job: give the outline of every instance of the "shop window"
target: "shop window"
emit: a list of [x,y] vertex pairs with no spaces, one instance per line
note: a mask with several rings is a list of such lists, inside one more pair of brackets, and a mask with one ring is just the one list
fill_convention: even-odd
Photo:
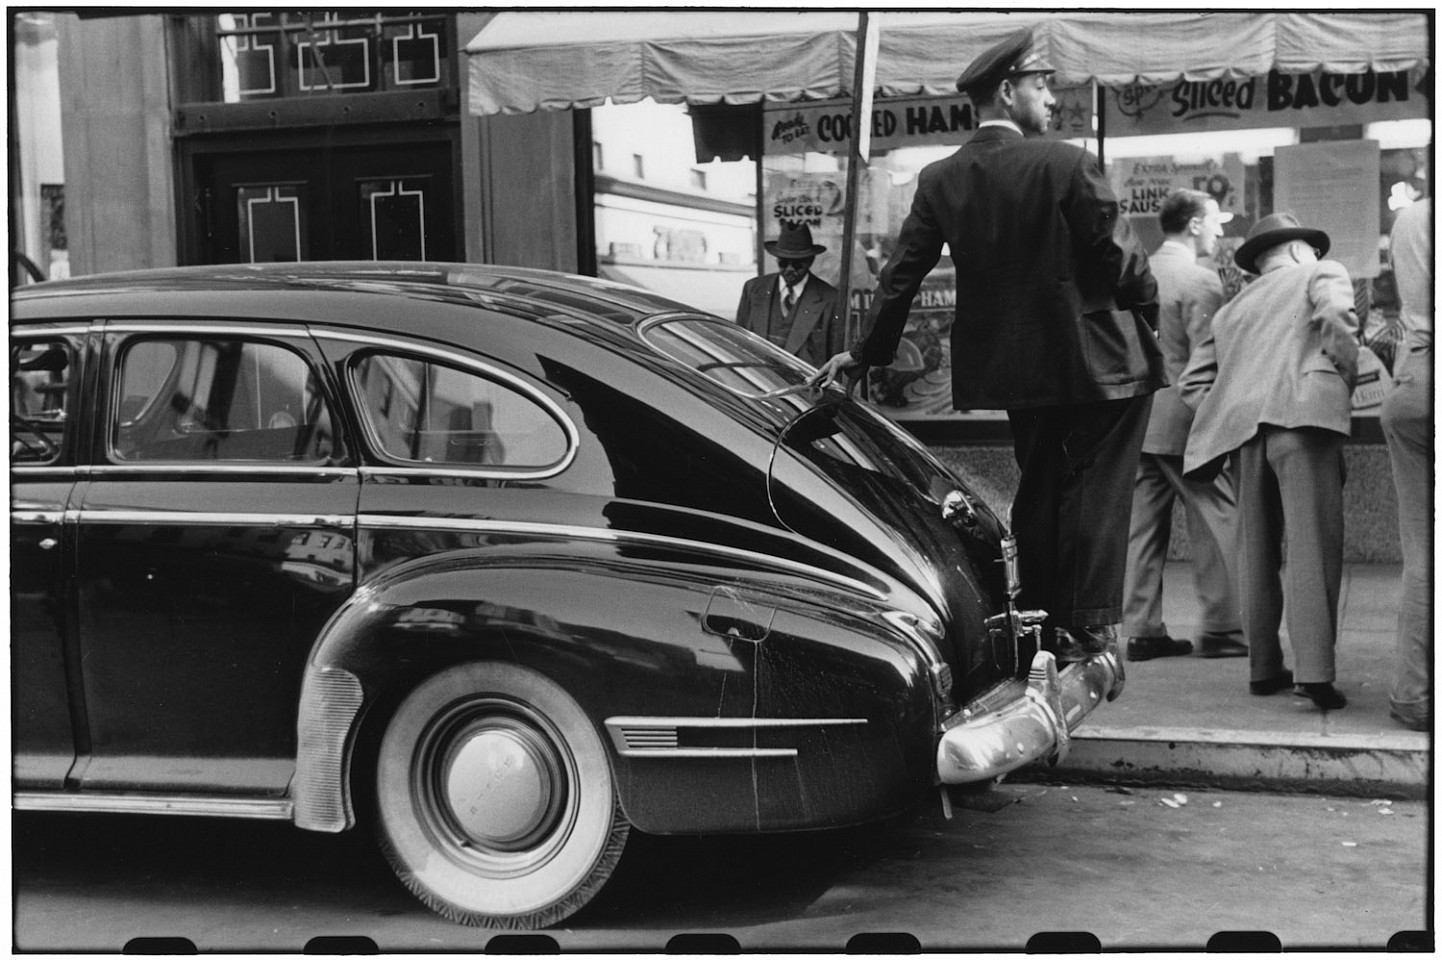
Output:
[[[453,85],[454,44],[449,15],[432,12],[373,11],[226,12],[210,18],[191,18],[210,25],[209,43],[194,26],[187,34],[212,49],[219,90],[209,94],[201,90],[187,91],[186,100],[219,100],[229,103],[271,98],[420,89]],[[189,78],[186,84],[204,86],[198,78]]]
[[[749,159],[715,159],[714,143],[701,135],[708,127],[691,106],[645,102],[598,107],[590,111],[596,163],[594,214],[597,273],[604,278],[644,288],[687,305],[727,318],[734,318],[744,282],[756,274],[756,161]],[[753,134],[760,122],[759,105],[748,113]],[[608,172],[602,169],[603,154],[624,168]]]

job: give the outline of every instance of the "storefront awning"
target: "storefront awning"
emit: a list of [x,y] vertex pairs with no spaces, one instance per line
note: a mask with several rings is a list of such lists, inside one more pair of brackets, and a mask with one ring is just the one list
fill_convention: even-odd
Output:
[[[827,99],[848,95],[854,72],[856,13],[847,11],[783,12],[740,10],[590,10],[499,12],[467,45],[472,113],[483,115],[518,113],[640,101],[704,104]],[[1406,70],[1428,60],[1431,23],[1426,13],[1069,13],[890,12],[871,15],[880,32],[876,87],[881,96],[954,94],[954,79],[977,54],[1019,26],[1035,26],[1062,83],[1157,84],[1181,78],[1197,80],[1321,69],[1338,73]]]

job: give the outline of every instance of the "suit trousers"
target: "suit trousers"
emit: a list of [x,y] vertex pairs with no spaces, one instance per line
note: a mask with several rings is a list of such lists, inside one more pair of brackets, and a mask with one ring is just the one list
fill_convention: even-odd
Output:
[[1390,457],[1398,504],[1399,529],[1403,566],[1393,682],[1389,697],[1394,711],[1408,720],[1427,721],[1431,717],[1430,694],[1432,623],[1432,516],[1428,499],[1432,489],[1430,443],[1432,432],[1432,351],[1430,346],[1412,351],[1399,362],[1393,391],[1382,402],[1381,423]]
[[1010,519],[1018,544],[1021,584],[1020,603],[1024,609],[1043,609],[1049,614],[1044,628],[1112,625],[1120,622],[1132,490],[1152,400],[1150,395],[1075,405],[1008,410],[1020,477]]
[[1193,581],[1201,609],[1200,631],[1205,634],[1241,634],[1240,605],[1235,587],[1236,501],[1230,470],[1225,470],[1212,480],[1195,480],[1182,477],[1183,456],[1141,453],[1133,494],[1128,548],[1123,631],[1128,637],[1163,637],[1169,634],[1163,618],[1163,571],[1170,541],[1174,503],[1180,498],[1185,514],[1192,561]]
[[1294,656],[1294,677],[1297,684],[1335,681],[1335,646],[1343,563],[1343,527],[1344,435],[1319,428],[1286,429],[1263,424],[1256,435],[1238,450],[1236,479],[1239,510],[1239,581],[1243,626],[1250,648],[1251,680],[1272,680],[1285,668],[1279,635],[1285,603],[1287,629]]

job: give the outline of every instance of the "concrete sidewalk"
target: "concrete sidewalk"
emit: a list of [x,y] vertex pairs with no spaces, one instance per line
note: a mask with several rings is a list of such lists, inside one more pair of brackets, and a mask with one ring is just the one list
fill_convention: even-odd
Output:
[[[1245,787],[1302,789],[1380,797],[1431,798],[1431,741],[1430,734],[1408,730],[1390,718],[1388,702],[1401,572],[1400,565],[1348,565],[1343,576],[1336,685],[1350,701],[1343,710],[1326,712],[1287,690],[1268,697],[1249,694],[1247,658],[1203,659],[1195,655],[1125,664],[1127,683],[1121,698],[1098,709],[1074,735],[1070,754],[1057,768],[1029,770],[1027,778],[1097,779]],[[1164,612],[1170,636],[1195,641],[1199,613],[1188,562],[1171,562],[1164,575]],[[1295,662],[1283,626],[1283,646],[1288,667]]]

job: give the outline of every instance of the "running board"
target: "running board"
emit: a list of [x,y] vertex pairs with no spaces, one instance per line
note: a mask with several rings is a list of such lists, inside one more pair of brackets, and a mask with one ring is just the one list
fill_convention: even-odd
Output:
[[292,820],[293,802],[289,799],[264,799],[177,795],[141,795],[121,793],[104,793],[16,792],[13,798],[15,810],[26,811],[123,813],[277,820]]

